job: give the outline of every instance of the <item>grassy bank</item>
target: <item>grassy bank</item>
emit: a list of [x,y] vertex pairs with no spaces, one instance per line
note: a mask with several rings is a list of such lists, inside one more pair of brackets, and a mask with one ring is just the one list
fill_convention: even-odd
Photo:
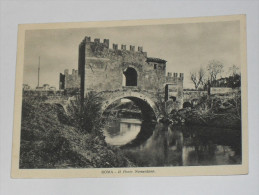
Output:
[[110,146],[106,144],[103,137],[95,133],[85,132],[81,131],[78,126],[74,125],[74,121],[67,117],[62,106],[57,105],[45,104],[38,99],[36,100],[28,99],[23,101],[21,131],[20,154],[20,168],[85,168],[91,167],[95,168],[102,167],[125,167],[134,166],[122,153],[118,148]]

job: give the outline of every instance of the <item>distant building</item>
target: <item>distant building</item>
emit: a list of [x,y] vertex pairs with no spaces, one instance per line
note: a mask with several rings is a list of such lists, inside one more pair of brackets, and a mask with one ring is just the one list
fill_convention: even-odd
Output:
[[69,74],[69,70],[67,69],[65,69],[64,74],[60,73],[59,84],[59,88],[60,90],[69,89],[73,89],[78,88],[79,90],[80,86],[80,79],[78,74],[78,70],[72,69],[72,74]]
[[38,86],[37,88],[36,86],[36,91],[44,91],[44,87]]
[[52,87],[54,86],[48,88],[50,89],[48,90],[52,91],[56,91],[56,87]]
[[228,82],[228,78],[222,78],[218,79],[212,82],[212,85],[215,87],[227,87]]
[[49,90],[50,87],[49,84],[44,84],[43,86],[44,90],[47,90],[45,91]]
[[31,87],[27,84],[23,84],[23,90],[25,90],[26,91],[31,89]]
[[37,89],[34,90],[39,91],[56,91],[56,88],[52,86],[51,86],[48,84],[43,84],[43,86],[39,86],[35,88]]
[[211,83],[211,87],[222,87],[237,88],[241,86],[241,76],[238,74],[233,75],[228,77],[222,78],[216,80]]

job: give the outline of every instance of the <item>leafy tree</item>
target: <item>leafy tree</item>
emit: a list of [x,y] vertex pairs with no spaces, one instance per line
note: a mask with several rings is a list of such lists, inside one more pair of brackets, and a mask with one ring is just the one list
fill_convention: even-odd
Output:
[[229,68],[229,69],[231,76],[230,75],[227,81],[228,88],[229,87],[234,88],[242,86],[241,85],[241,75],[239,71],[239,67],[238,67],[235,65],[233,65],[233,66]]
[[239,74],[235,74],[235,75],[229,77],[227,81],[227,86],[232,88],[236,88],[241,86],[241,76]]

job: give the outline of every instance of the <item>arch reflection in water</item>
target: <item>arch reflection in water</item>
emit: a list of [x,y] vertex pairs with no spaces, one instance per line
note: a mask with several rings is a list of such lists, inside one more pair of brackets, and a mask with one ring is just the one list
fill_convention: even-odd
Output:
[[116,120],[110,122],[108,128],[105,129],[104,133],[106,142],[111,145],[115,145],[119,146],[124,145],[131,141],[135,139],[139,133],[141,129],[141,120],[137,119],[122,119],[124,118]]

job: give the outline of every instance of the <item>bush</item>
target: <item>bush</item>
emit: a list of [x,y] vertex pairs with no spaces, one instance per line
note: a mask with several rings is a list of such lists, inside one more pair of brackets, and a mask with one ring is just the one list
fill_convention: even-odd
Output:
[[101,120],[102,110],[101,105],[102,107],[102,99],[97,92],[89,92],[86,96],[82,102],[79,96],[78,96],[73,100],[70,103],[67,108],[67,112],[69,117],[70,122],[82,132],[85,133],[92,133],[98,135],[102,135],[102,129],[104,125],[103,121]]

